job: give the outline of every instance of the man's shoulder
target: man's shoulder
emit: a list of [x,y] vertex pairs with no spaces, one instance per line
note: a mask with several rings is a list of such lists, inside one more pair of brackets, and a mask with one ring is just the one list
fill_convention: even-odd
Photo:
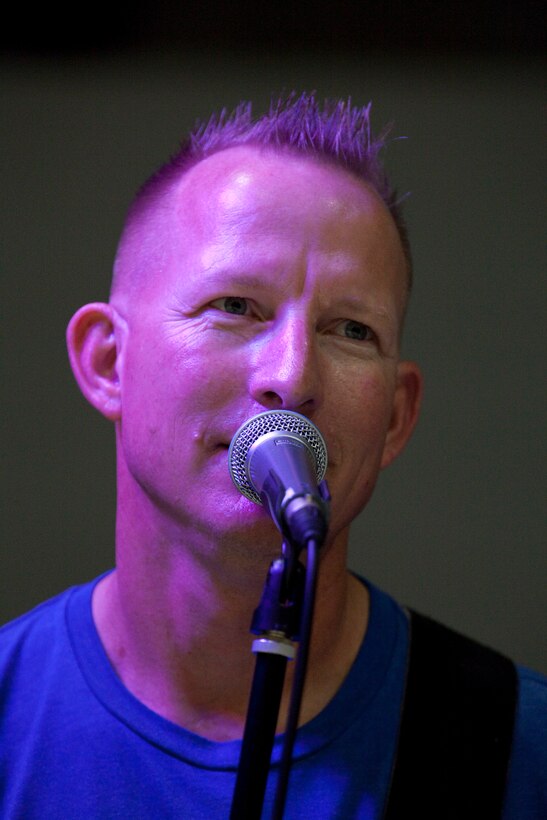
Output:
[[32,683],[33,678],[42,674],[52,655],[52,651],[59,642],[65,640],[64,617],[66,603],[73,589],[67,589],[0,627],[0,691],[4,700],[6,689],[12,690],[14,686],[23,686],[23,679]]
[[12,620],[0,626],[0,678],[3,686],[12,685],[18,674],[24,670],[26,678],[33,670],[37,675],[58,656],[65,652],[70,639],[67,624],[67,607],[76,594],[89,600],[94,582],[68,588]]
[[547,817],[547,676],[522,666],[517,666],[518,682],[518,697],[511,758],[503,819],[508,820],[526,820],[538,817]]
[[526,695],[527,699],[542,705],[547,706],[547,675],[540,672],[521,665],[517,665],[517,669],[520,687]]
[[537,671],[521,666],[517,666],[519,698],[518,696],[517,715],[515,729],[515,743],[520,745],[523,751],[527,751],[534,756],[542,758],[545,763],[545,772],[547,772],[547,676]]
[[59,613],[63,610],[67,599],[74,588],[69,588],[42,602],[25,612],[0,626],[0,654],[4,654],[12,646],[16,645],[32,636],[38,630],[50,627],[58,620]]

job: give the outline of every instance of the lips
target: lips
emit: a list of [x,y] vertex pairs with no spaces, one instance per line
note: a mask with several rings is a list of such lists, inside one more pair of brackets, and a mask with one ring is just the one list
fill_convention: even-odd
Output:
[[[233,439],[243,425],[256,415],[263,412],[268,412],[263,408],[253,413],[251,412],[240,420],[234,418],[230,419],[228,424],[222,426],[222,428],[206,433],[204,437],[204,444],[209,451],[214,453],[221,452],[223,453],[229,449]],[[329,473],[336,466],[338,459],[338,448],[333,444],[330,436],[327,438],[319,426],[317,425],[326,443],[328,456],[328,465],[327,469]]]

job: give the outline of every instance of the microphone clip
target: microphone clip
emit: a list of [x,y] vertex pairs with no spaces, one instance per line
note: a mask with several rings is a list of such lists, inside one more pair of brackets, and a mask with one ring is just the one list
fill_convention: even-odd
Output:
[[315,489],[305,487],[301,492],[297,492],[292,488],[284,485],[274,470],[270,470],[262,488],[260,496],[263,505],[269,510],[270,514],[287,543],[299,554],[309,541],[313,540],[321,547],[327,532],[330,507],[330,494],[326,480],[324,478]]
[[257,635],[277,635],[293,641],[299,641],[301,613],[305,582],[305,569],[301,562],[291,560],[289,556],[284,556],[273,561],[268,573],[260,602],[254,612],[251,624],[251,633]]

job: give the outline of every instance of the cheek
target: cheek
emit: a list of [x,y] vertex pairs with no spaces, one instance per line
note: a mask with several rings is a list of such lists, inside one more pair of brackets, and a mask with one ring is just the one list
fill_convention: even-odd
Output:
[[338,395],[338,401],[333,402],[329,421],[331,426],[332,458],[334,465],[332,491],[337,495],[340,505],[345,509],[351,509],[350,517],[366,503],[375,485],[380,468],[387,433],[390,424],[393,399],[393,391],[389,377],[382,373],[375,372],[361,373],[359,379],[355,380],[352,386],[348,386],[344,395]]
[[393,402],[394,388],[389,373],[385,373],[379,368],[371,368],[354,376],[343,393],[339,393],[338,398],[337,412],[344,416],[344,427],[354,440],[354,446],[358,449],[367,448],[375,448],[382,443],[389,426]]
[[236,370],[237,362],[233,363],[222,349],[211,350],[204,335],[182,340],[180,335],[158,339],[157,332],[142,332],[138,338],[134,337],[126,349],[121,380],[122,384],[122,403],[121,426],[124,441],[133,453],[158,448],[154,455],[154,462],[165,461],[173,451],[181,455],[187,452],[195,440],[200,440],[212,420],[221,415],[242,381]]
[[157,339],[157,334],[142,334],[127,351],[124,369],[123,390],[150,409],[155,406],[161,412],[186,401],[203,403],[200,395],[214,392],[216,386],[227,381],[229,369],[220,362],[222,351],[217,351],[217,356],[195,338],[192,344],[178,336]]

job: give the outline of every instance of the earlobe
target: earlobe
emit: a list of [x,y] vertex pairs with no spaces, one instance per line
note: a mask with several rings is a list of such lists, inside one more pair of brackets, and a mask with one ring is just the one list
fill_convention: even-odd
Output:
[[423,376],[417,364],[409,361],[403,361],[398,363],[397,378],[397,385],[395,391],[393,403],[393,411],[390,426],[388,430],[381,464],[382,468],[388,466],[402,451],[410,438],[418,419],[423,389]]
[[67,329],[67,346],[72,369],[81,391],[87,400],[108,419],[116,422],[121,416],[121,395],[119,373],[120,358],[119,341],[119,330],[120,318],[112,307],[105,303],[91,303],[79,309],[72,318]]

